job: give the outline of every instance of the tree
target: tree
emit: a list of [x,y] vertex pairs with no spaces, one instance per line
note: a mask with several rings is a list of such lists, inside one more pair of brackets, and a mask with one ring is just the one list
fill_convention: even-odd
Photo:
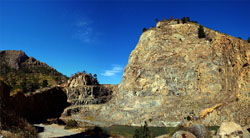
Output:
[[48,81],[47,80],[43,80],[42,85],[42,87],[47,87],[48,85]]
[[249,36],[247,41],[248,41],[249,44],[250,42],[250,38]]
[[206,36],[206,34],[205,34],[203,26],[200,25],[198,29],[198,37],[201,38],[205,38]]
[[143,32],[147,31],[147,28],[144,27],[143,30]]
[[184,17],[181,19],[183,24],[189,22],[190,22],[190,21],[189,17]]
[[97,78],[97,74],[94,74],[93,76],[96,80]]

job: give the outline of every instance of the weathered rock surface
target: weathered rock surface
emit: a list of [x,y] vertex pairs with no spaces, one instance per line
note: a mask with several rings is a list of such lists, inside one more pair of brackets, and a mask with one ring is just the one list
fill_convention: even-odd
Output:
[[185,131],[178,131],[174,133],[172,137],[173,138],[196,138],[192,133]]
[[117,124],[126,125],[142,125],[144,121],[152,120],[148,125],[155,126],[175,126],[181,122],[186,122],[187,117],[192,120],[200,120],[203,125],[219,125],[224,121],[234,119],[243,126],[250,123],[249,113],[250,115],[250,99],[249,95],[250,89],[250,44],[245,41],[212,30],[204,27],[207,38],[198,39],[198,24],[192,23],[181,24],[164,22],[157,25],[159,27],[149,29],[142,34],[136,48],[132,51],[127,65],[124,71],[122,82],[118,85],[118,90],[112,99],[106,104],[102,106],[83,106],[81,112],[82,116],[88,115]]
[[194,124],[189,127],[189,132],[190,132],[196,136],[198,138],[205,138],[207,134],[208,133],[206,129],[203,125],[199,124]]
[[223,122],[221,125],[219,131],[218,129],[217,137],[220,138],[248,138],[250,137],[250,133],[246,130],[243,130],[242,127],[234,122]]
[[7,50],[9,51],[0,51],[0,57],[1,61],[6,61],[6,64],[10,67],[15,69],[19,69],[22,62],[23,62],[29,58],[23,51]]
[[99,84],[96,78],[95,79],[92,75],[84,73],[79,73],[70,78],[67,83],[65,88],[67,93],[68,98],[68,102],[69,102],[74,105],[94,104],[97,104],[104,103],[110,100],[112,95],[112,89],[108,88],[110,87],[104,87],[107,85],[99,85]]

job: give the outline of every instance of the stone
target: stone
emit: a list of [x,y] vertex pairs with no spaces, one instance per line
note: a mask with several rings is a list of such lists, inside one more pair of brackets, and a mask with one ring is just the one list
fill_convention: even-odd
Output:
[[203,125],[199,124],[192,124],[189,128],[189,132],[190,132],[196,136],[198,138],[205,138],[207,134],[207,130],[206,129]]
[[172,138],[196,138],[196,136],[189,132],[185,131],[180,130],[182,131],[178,131],[173,134]]
[[222,138],[248,138],[250,137],[250,133],[247,132],[247,130],[243,130],[241,126],[240,125],[235,123],[236,122],[223,122],[220,127],[217,134],[217,137]]

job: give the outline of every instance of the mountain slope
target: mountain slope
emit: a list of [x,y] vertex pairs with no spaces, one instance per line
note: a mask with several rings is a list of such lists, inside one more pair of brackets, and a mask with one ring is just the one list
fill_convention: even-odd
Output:
[[67,77],[46,64],[39,61],[32,57],[28,57],[23,51],[7,50],[5,51],[0,51],[0,77],[4,79],[8,84],[11,88],[12,91],[16,90],[20,91],[29,92],[34,91],[39,88],[48,86],[49,85],[53,85],[60,84],[66,81]]

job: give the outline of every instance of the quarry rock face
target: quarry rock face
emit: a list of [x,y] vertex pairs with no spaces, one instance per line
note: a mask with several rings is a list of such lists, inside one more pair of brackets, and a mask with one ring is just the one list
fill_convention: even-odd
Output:
[[99,84],[96,78],[95,79],[92,75],[84,73],[79,73],[70,78],[67,83],[65,88],[67,93],[68,98],[68,102],[69,102],[74,105],[94,104],[97,104],[104,103],[111,99],[112,90],[107,87],[106,87],[103,85],[99,85]]
[[[154,126],[174,126],[182,122],[199,120],[203,125],[219,125],[224,121],[233,119],[238,123],[243,126],[250,123],[250,99],[249,95],[250,89],[250,44],[246,41],[203,27],[207,38],[198,38],[198,32],[199,24],[189,22],[184,24],[175,22],[169,22],[167,21],[158,23],[156,28],[150,28],[142,34],[136,47],[129,56],[129,60],[124,72],[122,82],[118,85],[118,89],[117,93],[108,104],[98,107],[87,106],[82,109],[84,113],[101,118],[104,120],[124,125],[135,125],[140,126],[145,121],[151,120],[149,125]],[[95,108],[96,112],[90,109]]]

